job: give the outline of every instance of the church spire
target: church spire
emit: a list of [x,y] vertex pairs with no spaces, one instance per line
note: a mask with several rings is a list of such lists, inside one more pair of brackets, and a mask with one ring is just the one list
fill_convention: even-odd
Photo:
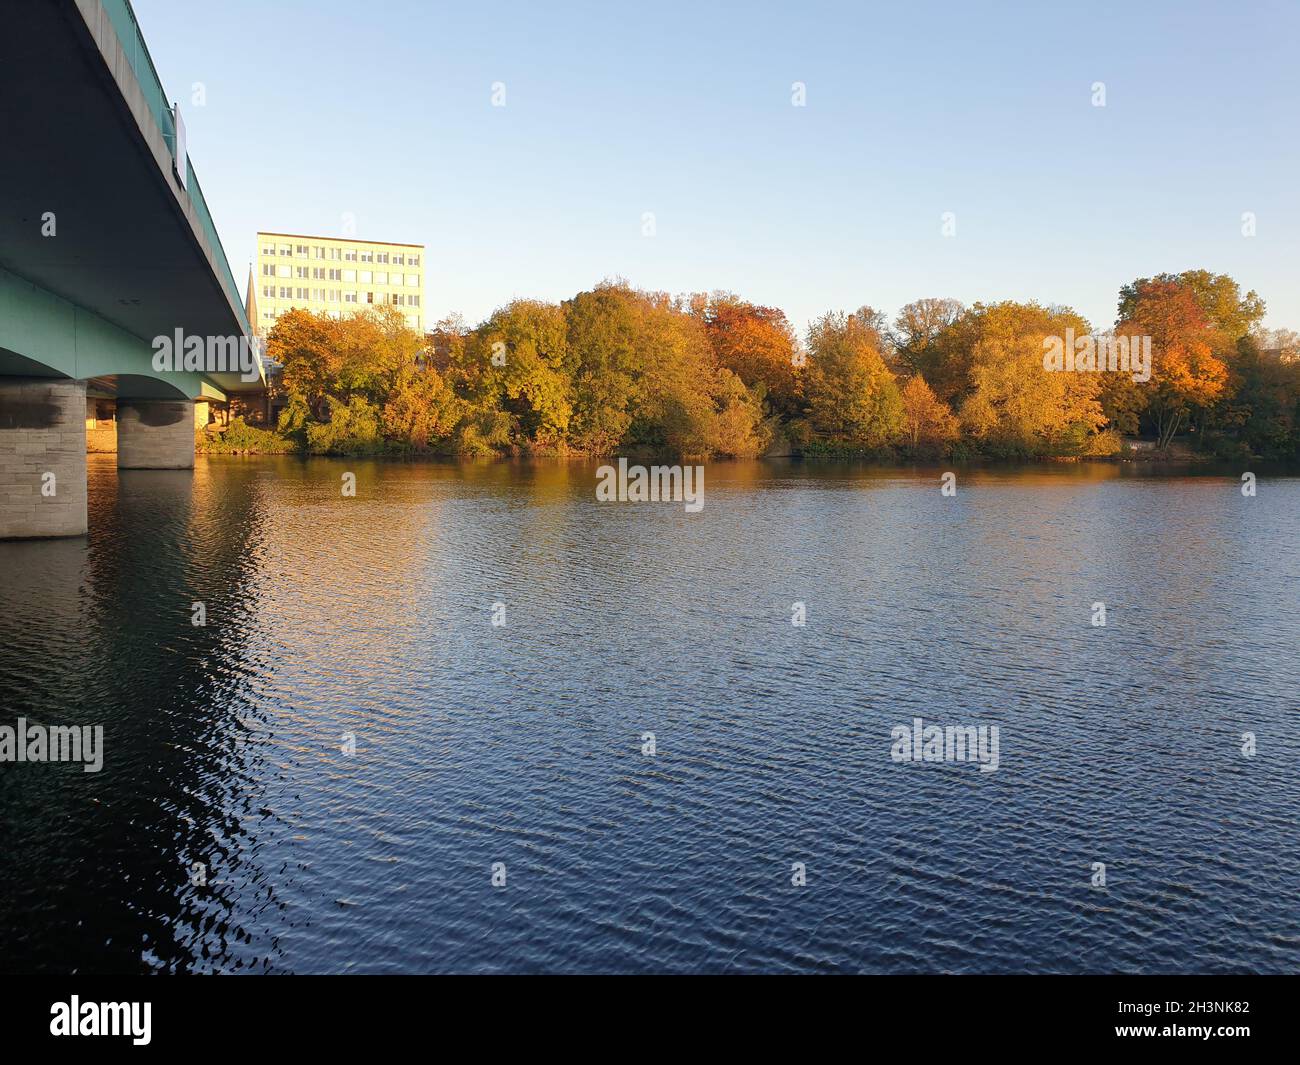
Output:
[[254,274],[252,265],[250,262],[245,301],[246,316],[254,336],[261,336],[261,330],[258,317]]

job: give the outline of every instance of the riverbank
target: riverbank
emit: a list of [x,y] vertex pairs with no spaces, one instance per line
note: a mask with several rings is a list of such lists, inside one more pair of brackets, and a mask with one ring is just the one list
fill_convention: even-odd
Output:
[[[834,442],[815,441],[800,447],[781,439],[761,458],[833,463],[868,463],[873,465],[906,467],[920,464],[993,465],[1021,465],[1093,462],[1185,467],[1223,462],[1225,457],[1194,450],[1188,441],[1177,440],[1161,451],[1151,441],[1119,439],[1116,448],[1103,453],[1075,455],[986,454],[962,445],[945,451],[912,451],[894,448],[866,448]],[[238,417],[221,433],[201,430],[195,434],[197,455],[290,455],[384,459],[546,459],[592,461],[616,454],[638,461],[682,461],[682,457],[662,449],[632,446],[601,455],[564,448],[509,447],[486,454],[467,454],[448,447],[420,449],[390,441],[381,446],[345,451],[312,451],[299,442],[277,432],[248,425]]]

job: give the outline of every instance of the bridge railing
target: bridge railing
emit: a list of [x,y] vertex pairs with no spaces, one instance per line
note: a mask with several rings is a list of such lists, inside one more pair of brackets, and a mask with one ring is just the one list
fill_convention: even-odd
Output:
[[[176,150],[176,131],[173,113],[150,55],[129,0],[100,0],[108,14],[150,109],[174,157]],[[187,156],[185,162],[187,168],[186,189],[216,259],[221,281],[225,286],[245,330],[249,328],[239,287],[231,270],[192,163]]]

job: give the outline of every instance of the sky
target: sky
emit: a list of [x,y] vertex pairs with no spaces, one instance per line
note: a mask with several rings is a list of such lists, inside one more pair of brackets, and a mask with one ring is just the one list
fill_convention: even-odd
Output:
[[[800,333],[821,313],[869,305],[890,315],[917,297],[946,296],[964,301],[1028,300],[1072,306],[1100,330],[1113,323],[1119,286],[1135,278],[1199,267],[1229,274],[1268,302],[1267,326],[1300,328],[1300,63],[1300,2],[878,3],[546,2],[391,0],[133,0],[164,89],[183,109],[190,153],[241,289],[261,230],[341,236],[349,213],[360,239],[426,244],[426,319],[458,312],[472,325],[515,297],[561,301],[609,276],[671,294],[722,289],[784,310]],[[805,106],[793,106],[795,82],[805,85]],[[1254,215],[1255,236],[1243,236],[1244,213]],[[492,106],[499,82],[506,106]]]

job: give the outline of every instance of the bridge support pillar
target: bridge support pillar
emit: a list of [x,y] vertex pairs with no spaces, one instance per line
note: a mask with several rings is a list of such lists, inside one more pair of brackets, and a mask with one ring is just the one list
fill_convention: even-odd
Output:
[[0,539],[82,536],[87,532],[86,383],[60,379],[0,377]]
[[195,460],[195,426],[194,403],[189,400],[157,400],[119,399],[117,407],[118,468],[127,469],[193,469]]

